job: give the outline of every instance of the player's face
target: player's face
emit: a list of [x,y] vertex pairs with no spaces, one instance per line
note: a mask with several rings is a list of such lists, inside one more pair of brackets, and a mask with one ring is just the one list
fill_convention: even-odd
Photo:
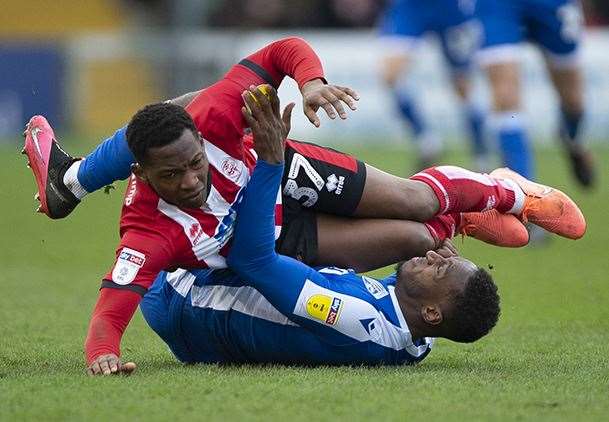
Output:
[[405,290],[410,297],[416,298],[421,300],[439,303],[449,300],[453,296],[455,292],[459,292],[464,288],[466,280],[475,272],[477,268],[475,264],[465,258],[458,256],[444,257],[433,251],[429,251],[425,257],[420,257],[409,260],[402,264],[401,273],[401,281],[404,285]]
[[185,129],[181,136],[175,141],[170,144],[148,150],[145,162],[141,167],[147,181],[161,198],[170,203],[183,208],[198,208],[202,206],[207,196],[207,186],[209,165],[200,135],[189,130]]

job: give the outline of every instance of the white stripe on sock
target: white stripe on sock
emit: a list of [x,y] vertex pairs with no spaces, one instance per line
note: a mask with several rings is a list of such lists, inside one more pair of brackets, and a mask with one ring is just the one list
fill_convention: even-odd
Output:
[[78,170],[81,164],[84,160],[80,160],[73,162],[64,175],[63,180],[65,186],[80,200],[89,193],[86,190],[80,183],[77,178]]
[[512,180],[508,179],[497,179],[498,182],[505,188],[510,190],[514,192],[515,198],[514,204],[511,209],[505,213],[517,215],[521,213],[523,209],[525,200],[525,196],[524,192],[517,183]]

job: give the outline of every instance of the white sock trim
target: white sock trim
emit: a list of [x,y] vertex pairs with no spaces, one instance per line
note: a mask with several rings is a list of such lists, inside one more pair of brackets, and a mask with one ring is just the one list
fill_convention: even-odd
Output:
[[517,110],[509,110],[511,111],[494,112],[490,113],[488,117],[488,124],[490,129],[496,132],[503,130],[507,130],[524,129],[526,125],[526,120],[521,111]]
[[524,207],[525,198],[525,194],[521,187],[517,183],[512,180],[508,179],[498,179],[498,182],[502,184],[504,188],[512,190],[514,192],[515,198],[514,204],[511,209],[505,213],[519,215],[522,211]]
[[79,168],[81,164],[84,160],[78,160],[73,163],[64,174],[63,181],[66,187],[80,200],[85,197],[88,193],[84,187],[80,183],[77,177]]

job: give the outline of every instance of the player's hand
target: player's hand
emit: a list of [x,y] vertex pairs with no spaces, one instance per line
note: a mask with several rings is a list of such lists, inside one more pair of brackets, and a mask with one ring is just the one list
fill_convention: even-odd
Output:
[[447,258],[459,255],[458,251],[454,245],[449,239],[445,239],[442,243],[441,245],[435,252],[442,256],[442,257]]
[[346,119],[347,115],[343,103],[353,110],[357,109],[356,103],[359,99],[359,95],[353,90],[349,88],[335,85],[325,84],[319,79],[315,79],[304,84],[301,90],[303,98],[303,107],[304,113],[312,124],[319,128],[320,122],[317,112],[321,107],[331,119],[335,119],[337,115],[342,119]]
[[107,354],[97,357],[87,368],[87,374],[92,376],[101,375],[107,375],[118,374],[129,375],[134,372],[136,368],[136,364],[133,362],[122,363],[119,357],[114,354]]
[[286,138],[291,126],[291,114],[295,104],[291,103],[286,106],[281,116],[279,111],[280,105],[276,90],[269,85],[265,85],[266,96],[261,90],[254,86],[243,92],[242,96],[247,107],[242,107],[242,113],[245,119],[252,131],[254,139],[254,148],[260,159],[272,164],[277,164],[284,161],[284,147]]

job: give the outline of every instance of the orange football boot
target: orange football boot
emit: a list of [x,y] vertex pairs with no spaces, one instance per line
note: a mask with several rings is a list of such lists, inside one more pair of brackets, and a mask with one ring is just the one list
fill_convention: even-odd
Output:
[[529,234],[525,226],[513,214],[503,214],[494,209],[484,212],[477,212],[461,213],[460,225],[456,228],[456,232],[482,241],[496,246],[517,248],[527,245],[529,241]]
[[518,217],[524,223],[529,222],[541,227],[548,231],[570,239],[580,239],[586,231],[586,221],[581,211],[574,201],[561,191],[557,189],[530,181],[517,173],[507,168],[500,168],[491,172],[490,176],[495,178],[512,180],[521,188],[525,195],[524,205],[522,211]]

